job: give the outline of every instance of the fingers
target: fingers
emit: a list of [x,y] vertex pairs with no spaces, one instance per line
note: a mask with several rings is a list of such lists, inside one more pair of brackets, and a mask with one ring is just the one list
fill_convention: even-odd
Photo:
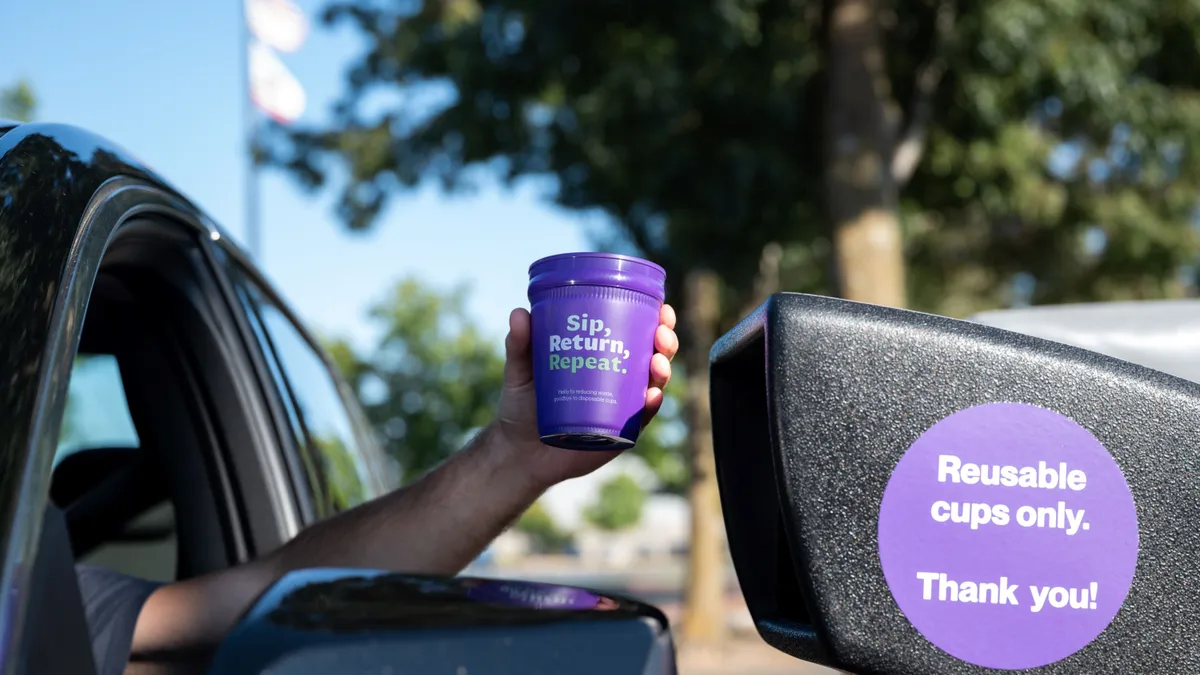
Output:
[[671,330],[675,329],[677,320],[675,312],[672,306],[668,304],[662,304],[660,311],[660,324],[664,325]]
[[[664,304],[660,312],[660,324],[655,333],[654,340],[655,352],[650,363],[650,376],[649,383],[650,389],[647,393],[647,410],[649,410],[651,394],[655,391],[661,405],[662,390],[670,380],[672,371],[671,361],[679,350],[679,341],[674,329],[676,322],[675,312],[671,306]],[[657,413],[657,406],[652,409]],[[644,417],[648,420],[652,415]]]
[[663,392],[661,388],[651,386],[646,393],[646,403],[642,418],[642,426],[645,427],[653,418],[657,414],[663,403]]
[[651,358],[650,371],[649,386],[653,388],[665,388],[671,378],[672,368],[669,360],[663,353],[657,353]]
[[527,310],[518,307],[510,313],[509,322],[509,332],[505,340],[506,358],[504,372],[504,383],[509,386],[520,386],[531,382],[533,378],[532,365],[530,316]]
[[666,325],[662,324],[657,328],[654,338],[655,351],[665,356],[668,362],[673,359],[679,348],[679,341],[676,333]]

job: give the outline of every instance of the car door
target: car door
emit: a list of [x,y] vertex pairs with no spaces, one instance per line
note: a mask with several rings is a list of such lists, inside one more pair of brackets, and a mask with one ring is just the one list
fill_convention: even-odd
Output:
[[[123,532],[129,499],[145,493],[149,509],[160,487],[172,499],[180,565],[163,571],[164,580],[204,573],[258,556],[286,542],[307,520],[296,505],[305,498],[292,485],[287,451],[243,332],[244,319],[213,250],[222,233],[174,190],[104,140],[70,127],[34,124],[0,129],[0,379],[0,534],[0,672],[90,672],[90,646],[74,571],[80,531],[71,522],[110,525],[115,536]],[[95,358],[116,361],[135,432],[118,439],[118,448],[74,447],[57,468],[75,464],[74,483],[56,491],[56,459],[74,368]],[[101,463],[75,462],[95,450],[118,463],[100,472]]]
[[[69,566],[63,571],[62,556],[71,554],[57,521],[45,528],[43,516],[58,427],[61,422],[66,385],[78,338],[86,290],[100,257],[86,244],[76,247],[74,224],[83,216],[83,206],[100,183],[92,176],[67,176],[70,159],[61,144],[22,134],[0,125],[0,335],[3,347],[0,353],[0,459],[0,550],[4,556],[0,573],[0,619],[6,628],[0,635],[0,669],[8,674],[48,666],[87,670],[94,667],[87,652],[88,642],[77,587]],[[45,640],[57,632],[64,658],[49,658]],[[63,604],[57,622],[45,612],[30,610],[57,600]],[[53,205],[42,196],[48,193],[62,200]],[[69,589],[55,598],[53,587]],[[54,530],[58,536],[42,538]]]

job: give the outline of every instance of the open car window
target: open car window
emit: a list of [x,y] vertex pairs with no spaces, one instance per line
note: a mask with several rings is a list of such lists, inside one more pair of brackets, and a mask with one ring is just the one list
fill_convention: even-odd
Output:
[[116,356],[111,354],[79,354],[75,360],[72,369],[64,415],[54,462],[57,467],[68,456],[84,450],[110,447],[137,448],[140,443],[130,412]]

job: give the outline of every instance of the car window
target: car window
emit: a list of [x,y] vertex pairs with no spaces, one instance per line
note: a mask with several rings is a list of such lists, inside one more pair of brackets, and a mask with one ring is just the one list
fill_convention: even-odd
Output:
[[110,354],[81,354],[75,359],[69,381],[67,400],[54,463],[56,467],[63,458],[82,450],[113,447],[139,447],[140,443],[130,414],[116,357]]
[[366,453],[336,381],[318,352],[281,309],[259,288],[243,275],[235,272],[233,281],[288,415],[297,446],[301,451],[307,481],[311,490],[317,517],[322,517],[350,508],[377,495]]

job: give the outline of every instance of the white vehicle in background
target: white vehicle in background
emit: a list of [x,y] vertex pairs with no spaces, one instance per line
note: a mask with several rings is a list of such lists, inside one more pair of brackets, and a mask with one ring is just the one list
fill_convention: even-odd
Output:
[[987,325],[1079,347],[1117,358],[1196,382],[1200,382],[1200,300],[1161,300],[1057,305],[990,311],[977,314],[970,319]]

